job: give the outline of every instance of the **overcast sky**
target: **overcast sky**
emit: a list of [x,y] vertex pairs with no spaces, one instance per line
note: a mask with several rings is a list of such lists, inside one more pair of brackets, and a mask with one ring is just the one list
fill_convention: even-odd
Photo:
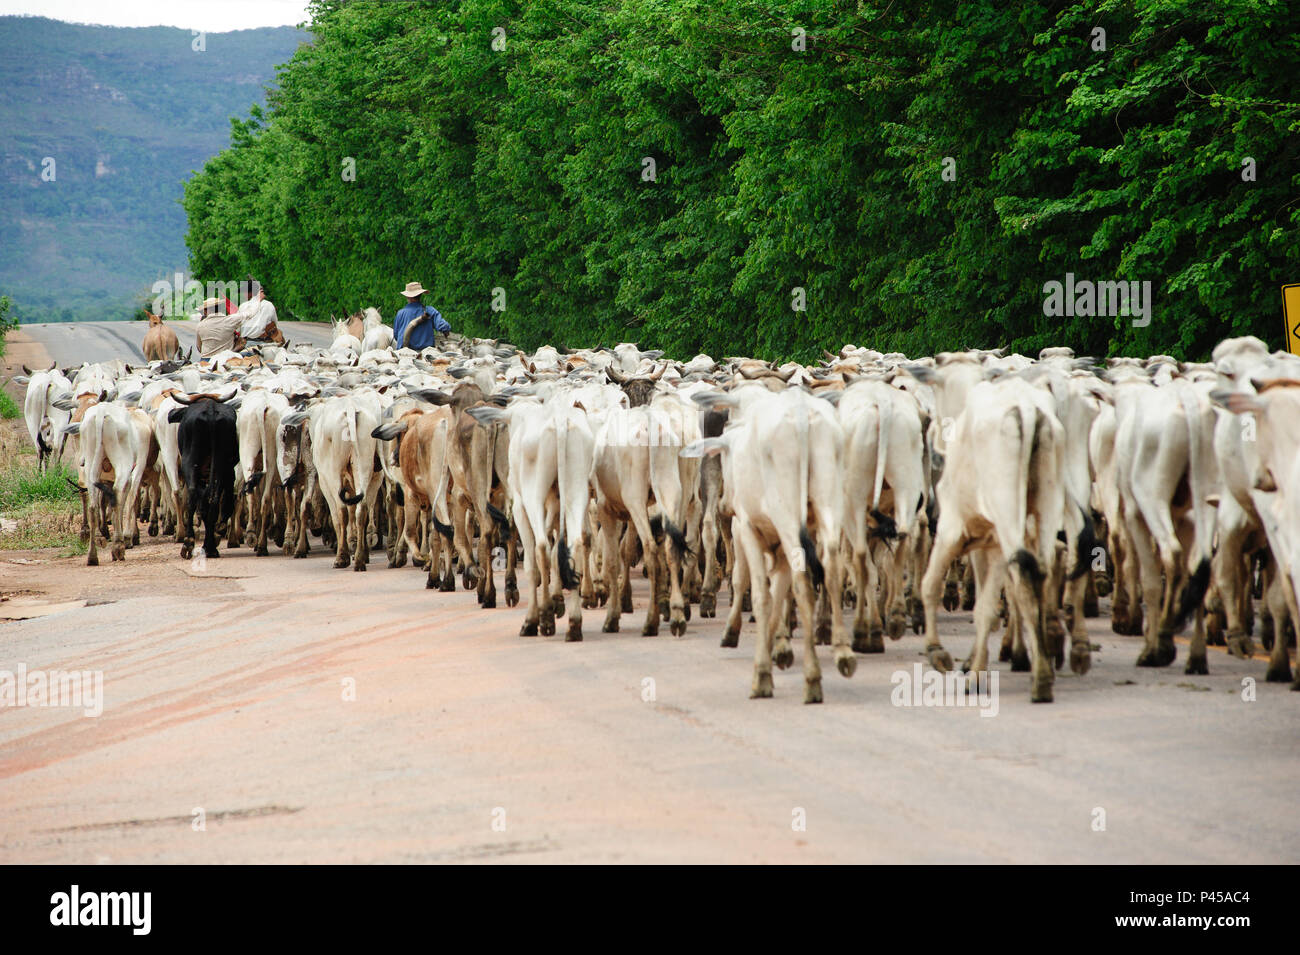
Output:
[[163,25],[217,32],[266,26],[295,25],[307,19],[307,0],[0,0],[0,15],[17,14],[38,15],[70,22],[134,27]]

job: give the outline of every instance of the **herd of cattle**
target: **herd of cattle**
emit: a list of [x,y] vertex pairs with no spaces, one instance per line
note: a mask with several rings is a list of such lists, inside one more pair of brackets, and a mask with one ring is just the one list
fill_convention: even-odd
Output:
[[1112,628],[1145,638],[1137,665],[1166,666],[1176,658],[1174,635],[1192,622],[1187,673],[1207,673],[1207,639],[1249,657],[1258,601],[1270,681],[1291,681],[1288,647],[1300,581],[1300,361],[1249,337],[1223,341],[1206,364],[1184,364],[1166,356],[1110,359],[1103,369],[1063,348],[1046,348],[1037,359],[975,350],[915,360],[848,345],[816,366],[700,355],[681,363],[635,346],[526,353],[494,340],[451,339],[420,352],[399,348],[373,310],[337,327],[331,348],[261,346],[192,364],[158,359],[141,368],[114,362],[27,373],[26,419],[42,461],[65,454],[79,469],[91,566],[111,527],[111,558],[122,559],[147,518],[149,534],[174,534],[189,559],[201,519],[206,557],[217,557],[219,539],[266,556],[270,542],[301,558],[314,535],[336,551],[335,567],[365,571],[371,548],[385,548],[390,568],[411,561],[427,570],[427,587],[454,590],[456,573],[486,608],[496,607],[495,570],[504,570],[505,602],[519,603],[515,561],[521,554],[528,601],[521,635],[551,634],[567,613],[567,640],[581,640],[583,610],[605,606],[602,631],[614,632],[633,607],[629,574],[639,562],[650,584],[642,634],[685,633],[693,608],[714,617],[720,583],[730,580],[730,612],[722,645],[736,647],[744,613],[757,620],[752,697],[772,696],[772,667],[792,664],[791,632],[802,629],[806,703],[823,699],[816,645],[829,643],[840,674],[853,675],[857,653],[878,653],[910,625],[925,636],[928,660],[939,670],[954,667],[937,634],[938,607],[974,609],[976,638],[965,668],[975,674],[988,669],[988,637],[1005,620],[1001,658],[1032,674],[1032,700],[1051,701],[1056,668],[1088,672],[1091,650],[1083,619],[1113,587]]

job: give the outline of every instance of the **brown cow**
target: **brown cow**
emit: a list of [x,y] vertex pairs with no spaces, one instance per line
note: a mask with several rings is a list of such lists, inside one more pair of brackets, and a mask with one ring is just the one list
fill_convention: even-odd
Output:
[[142,345],[142,350],[147,361],[164,361],[176,359],[180,352],[179,341],[174,331],[166,326],[161,317],[145,310],[149,320],[149,326]]

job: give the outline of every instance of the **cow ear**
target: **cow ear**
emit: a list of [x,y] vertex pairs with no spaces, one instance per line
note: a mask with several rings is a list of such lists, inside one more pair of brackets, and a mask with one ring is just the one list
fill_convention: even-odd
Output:
[[168,422],[172,424],[178,424],[184,417],[187,410],[186,406],[183,405],[171,410],[168,414]]

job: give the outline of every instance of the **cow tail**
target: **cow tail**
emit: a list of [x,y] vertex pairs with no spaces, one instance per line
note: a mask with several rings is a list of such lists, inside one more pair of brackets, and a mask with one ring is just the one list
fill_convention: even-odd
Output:
[[886,401],[877,404],[877,411],[878,433],[875,477],[871,502],[869,510],[877,511],[883,488],[885,467],[887,458],[889,428],[891,423],[893,409],[890,402]]
[[570,422],[567,415],[561,415],[555,426],[557,479],[559,495],[559,521],[557,537],[557,560],[562,588],[572,591],[580,587],[580,581],[572,565],[570,544],[568,538],[569,532],[568,509],[574,502],[570,501],[566,492],[568,485],[567,479],[570,470],[569,451],[569,438]]
[[434,492],[430,499],[430,512],[431,520],[437,530],[449,541],[454,540],[454,529],[451,525],[440,522],[437,515],[440,502],[445,506],[445,499],[449,483],[449,470],[447,466],[448,425],[445,419],[437,422],[434,438],[434,446],[441,448],[441,456],[434,465],[438,472],[439,476]]
[[1192,511],[1196,536],[1196,565],[1182,593],[1174,626],[1176,630],[1181,629],[1201,605],[1208,589],[1210,575],[1211,525],[1212,519],[1208,502],[1209,489],[1206,485],[1208,462],[1203,461],[1204,450],[1200,426],[1200,410],[1190,388],[1185,386],[1177,390],[1188,430],[1188,446],[1189,452],[1188,469]]
[[1009,559],[1036,587],[1046,578],[1037,556],[1024,546],[1026,531],[1025,523],[1028,506],[1028,491],[1035,450],[1037,425],[1040,412],[1030,403],[1020,401],[1012,413],[1020,431],[1017,478],[1015,518],[1017,522],[1003,548],[1019,545]]

